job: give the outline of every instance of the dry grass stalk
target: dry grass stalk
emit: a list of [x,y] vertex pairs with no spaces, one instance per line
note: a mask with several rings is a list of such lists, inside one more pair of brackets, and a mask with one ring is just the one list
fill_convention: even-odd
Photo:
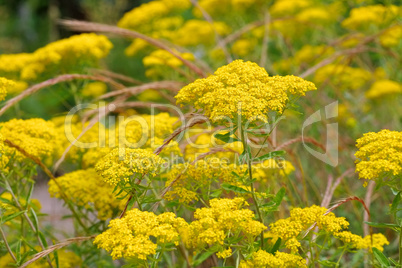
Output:
[[180,56],[177,52],[173,51],[169,46],[158,40],[142,34],[138,32],[126,29],[121,28],[116,26],[112,26],[98,23],[87,22],[83,21],[65,20],[61,20],[60,24],[66,27],[71,30],[85,32],[83,31],[95,32],[99,32],[115,34],[123,37],[134,38],[139,38],[160,49],[165,50],[178,59],[191,70],[193,71],[201,77],[205,77],[206,76],[203,70],[202,70],[196,65]]
[[101,81],[107,83],[117,85],[124,87],[123,85],[116,83],[112,80],[104,77],[90,75],[74,74],[67,74],[65,75],[61,75],[57,77],[53,78],[32,86],[27,89],[20,94],[6,102],[4,107],[0,109],[0,117],[7,110],[14,105],[26,97],[33,94],[38,91],[42,89],[59,83],[73,80],[78,79],[84,79]]
[[93,236],[85,237],[79,237],[71,238],[57,244],[51,246],[46,249],[34,255],[34,257],[30,260],[21,265],[20,268],[28,267],[27,266],[42,258],[47,256],[51,253],[62,248],[74,243],[84,242],[85,241],[90,240],[96,237],[96,235],[91,235]]
[[305,137],[297,137],[299,138],[292,139],[282,144],[275,148],[276,150],[280,150],[284,148],[289,146],[290,145],[301,141],[311,143],[319,147],[324,151],[326,150],[325,146],[320,143],[314,139],[313,138]]
[[180,88],[184,86],[184,83],[180,82],[172,81],[161,81],[157,82],[153,82],[133,87],[130,87],[115,91],[107,93],[97,98],[100,99],[104,99],[116,96],[117,95],[126,94],[135,95],[140,93],[148,89],[160,90],[161,89],[166,89],[176,93],[180,90]]
[[143,82],[132,78],[122,74],[113,72],[108,70],[96,69],[90,69],[90,71],[94,73],[96,75],[100,75],[105,76],[116,79],[126,82],[134,84],[139,85],[143,84]]

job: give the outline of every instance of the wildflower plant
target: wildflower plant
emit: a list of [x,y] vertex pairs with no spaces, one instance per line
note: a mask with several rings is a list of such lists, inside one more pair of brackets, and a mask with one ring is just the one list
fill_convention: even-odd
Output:
[[[28,53],[0,53],[0,267],[276,267],[402,267],[402,218],[401,214],[402,178],[401,96],[400,53],[402,32],[400,23],[401,7],[396,4],[379,4],[374,1],[256,0],[151,0],[127,12],[118,4],[113,10],[123,9],[114,26],[80,21],[61,21],[62,26],[83,33],[49,43]],[[60,217],[47,209],[49,202],[40,195],[42,187],[65,207],[57,207]],[[321,162],[320,156],[331,156],[331,144],[336,144],[338,165]],[[95,8],[86,8],[90,17],[102,19],[104,0]],[[391,202],[389,217],[383,207]],[[340,105],[327,105],[335,99]],[[86,6],[95,5],[90,1],[84,1]]]

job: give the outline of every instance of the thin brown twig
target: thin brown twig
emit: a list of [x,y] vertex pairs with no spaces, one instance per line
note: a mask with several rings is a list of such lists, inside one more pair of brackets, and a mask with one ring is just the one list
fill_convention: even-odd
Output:
[[158,40],[142,34],[138,32],[131,30],[121,28],[116,26],[112,26],[104,24],[90,22],[70,20],[61,20],[59,23],[69,29],[77,31],[82,31],[101,32],[114,34],[125,37],[134,38],[139,38],[158,48],[165,50],[178,59],[191,70],[193,71],[201,77],[206,77],[205,72],[193,63],[187,60],[182,57],[168,46],[162,42]]
[[65,74],[67,75],[62,75],[45,81],[34,85],[30,87],[15,97],[9,100],[5,103],[5,106],[0,109],[0,116],[4,114],[4,112],[17,103],[26,97],[33,94],[38,91],[42,89],[59,83],[78,79],[82,79],[95,80],[104,82],[109,83],[113,83],[113,80],[103,77],[90,75],[74,74]]
[[311,143],[319,147],[325,151],[325,146],[320,143],[314,139],[312,138],[302,136],[294,139],[288,140],[290,141],[285,142],[274,149],[276,150],[280,150],[284,148],[289,146],[290,145],[301,141]]
[[10,255],[14,261],[15,262],[17,263],[17,260],[10,247],[7,241],[6,235],[5,235],[3,230],[0,225],[0,233],[7,250]]
[[115,91],[107,93],[97,98],[100,99],[104,99],[116,96],[117,95],[126,94],[135,95],[140,93],[148,89],[160,90],[161,89],[166,89],[176,93],[178,92],[180,88],[184,86],[185,84],[181,82],[171,81],[159,81],[157,82],[153,82],[133,87],[130,87]]
[[30,260],[21,265],[20,268],[24,268],[36,261],[46,256],[55,251],[67,246],[71,244],[85,241],[90,240],[96,237],[96,235],[91,235],[93,236],[85,237],[78,237],[67,239],[67,240],[51,246],[41,252],[38,253],[34,255],[34,257]]
[[139,85],[143,84],[143,82],[125,75],[118,73],[113,72],[108,70],[96,69],[90,69],[90,71],[95,73],[96,74],[104,75],[110,77],[110,78],[114,78],[122,81],[134,84]]

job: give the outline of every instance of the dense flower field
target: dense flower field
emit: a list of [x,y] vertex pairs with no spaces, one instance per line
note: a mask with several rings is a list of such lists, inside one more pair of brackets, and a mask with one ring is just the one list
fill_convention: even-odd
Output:
[[[0,54],[0,267],[340,267],[402,267],[402,65],[402,6],[386,1],[362,0],[338,1],[297,0],[152,0],[129,11],[114,25],[70,20],[61,21],[62,27],[82,33],[50,43],[30,53]],[[44,180],[52,200],[60,199],[68,211],[61,221],[67,221],[70,231],[47,221],[52,216],[43,212],[41,201],[32,197]]]

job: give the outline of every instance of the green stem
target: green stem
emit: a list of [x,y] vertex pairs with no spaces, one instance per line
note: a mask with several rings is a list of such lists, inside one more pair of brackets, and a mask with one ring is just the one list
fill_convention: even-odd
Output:
[[[252,196],[256,208],[258,219],[259,217],[260,222],[264,224],[263,218],[259,208],[259,205],[256,196],[254,188],[254,183],[251,181],[253,180],[252,173],[252,169],[251,165],[252,157],[251,152],[248,148],[248,143],[246,138],[245,137],[245,132],[242,128],[242,125],[239,121],[239,130],[241,134],[241,139],[243,143],[244,150],[246,150],[247,154],[246,160],[247,160],[249,178],[251,185],[250,184]],[[261,248],[265,247],[264,246],[264,235],[262,231],[260,235],[261,241]]]
[[401,227],[399,235],[399,265],[402,266],[402,227]]

